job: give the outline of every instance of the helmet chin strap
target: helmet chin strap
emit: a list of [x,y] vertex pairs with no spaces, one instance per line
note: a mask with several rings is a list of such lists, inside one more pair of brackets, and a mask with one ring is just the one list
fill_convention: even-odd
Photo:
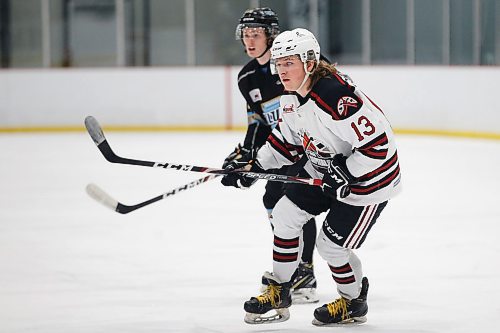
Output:
[[267,46],[264,52],[260,55],[255,58],[258,59],[264,56],[270,48],[272,46],[268,45]]
[[306,82],[309,77],[312,73],[312,70],[310,73],[307,69],[307,61],[303,63],[305,74],[304,78],[302,82],[299,87],[298,87],[296,91],[298,92],[303,86]]

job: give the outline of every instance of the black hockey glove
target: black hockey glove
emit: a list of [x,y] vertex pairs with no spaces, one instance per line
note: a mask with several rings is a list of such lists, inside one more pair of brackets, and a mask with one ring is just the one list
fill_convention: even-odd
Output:
[[[226,171],[242,170],[256,172],[262,172],[263,170],[258,164],[255,160],[256,156],[256,151],[252,149],[247,153],[239,158],[234,160],[228,164],[225,168]],[[248,188],[255,183],[257,179],[247,177],[242,174],[236,172],[225,175],[220,182],[225,186],[232,186],[238,188]]]
[[235,160],[241,159],[243,156],[251,152],[251,149],[246,148],[244,147],[240,144],[238,144],[234,150],[234,151],[229,154],[224,161],[222,167],[223,168],[225,169],[229,164]]
[[355,181],[355,177],[351,175],[347,168],[346,163],[346,157],[341,154],[337,154],[329,161],[328,170],[325,174],[323,178],[323,183],[322,188],[325,194],[333,198],[344,198],[348,196],[350,192],[350,189],[349,185]]

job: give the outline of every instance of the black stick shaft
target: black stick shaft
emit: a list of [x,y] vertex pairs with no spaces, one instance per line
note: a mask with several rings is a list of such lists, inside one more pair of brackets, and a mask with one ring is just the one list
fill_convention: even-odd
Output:
[[294,176],[282,175],[267,173],[258,173],[246,171],[227,171],[223,169],[195,166],[183,164],[176,164],[165,162],[157,162],[125,158],[116,155],[108,143],[100,126],[95,118],[89,115],[85,120],[85,124],[88,132],[95,143],[103,155],[109,162],[113,163],[154,167],[184,171],[198,172],[222,175],[228,174],[234,172],[240,173],[250,178],[289,183],[306,184],[316,186],[320,186],[323,184],[322,179],[296,177]]
[[86,188],[87,193],[94,199],[112,210],[117,212],[121,214],[126,214],[164,199],[171,196],[178,194],[178,193],[194,187],[204,183],[212,179],[219,177],[218,175],[208,175],[204,177],[199,179],[198,179],[159,195],[140,203],[132,205],[127,205],[120,202],[116,200],[95,184],[88,184]]

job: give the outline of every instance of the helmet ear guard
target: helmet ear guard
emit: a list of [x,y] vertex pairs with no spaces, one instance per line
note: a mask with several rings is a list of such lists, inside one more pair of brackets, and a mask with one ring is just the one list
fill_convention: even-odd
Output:
[[316,56],[314,50],[311,50],[307,51],[307,56],[306,54],[307,61],[311,60],[312,61],[316,60]]

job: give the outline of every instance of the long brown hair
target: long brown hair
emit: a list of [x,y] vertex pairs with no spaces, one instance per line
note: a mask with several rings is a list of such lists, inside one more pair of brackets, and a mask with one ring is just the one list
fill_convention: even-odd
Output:
[[331,64],[323,60],[320,60],[313,72],[310,76],[310,80],[309,84],[308,89],[311,89],[320,79],[331,75],[337,73],[336,64]]

